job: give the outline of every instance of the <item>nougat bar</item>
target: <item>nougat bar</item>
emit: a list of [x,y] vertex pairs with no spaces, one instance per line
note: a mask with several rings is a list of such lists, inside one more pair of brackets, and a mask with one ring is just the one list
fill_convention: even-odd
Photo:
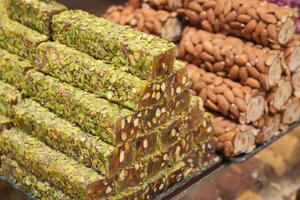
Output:
[[267,104],[263,93],[258,90],[241,84],[233,81],[216,74],[208,72],[201,68],[199,68],[194,65],[188,65],[188,72],[190,79],[192,82],[192,87],[196,94],[201,97],[204,101],[205,108],[210,109],[211,111],[223,113],[222,114],[236,120],[243,124],[253,122],[259,119],[266,113],[267,109]]
[[29,69],[33,67],[29,61],[18,56],[10,53],[6,50],[0,49],[0,78],[4,81],[13,85],[17,87],[21,87],[24,83],[24,75]]
[[52,17],[57,14],[68,9],[65,6],[55,1],[51,0],[8,0],[7,5],[9,16],[12,19],[21,22],[21,23],[46,35],[50,36],[51,32],[51,26],[50,28]]
[[54,150],[40,141],[17,128],[12,128],[12,129],[3,131],[0,136],[0,144],[1,151],[6,155],[11,155],[16,161],[20,163],[32,173],[37,176],[48,181],[53,185],[72,197],[82,199],[94,199],[100,196],[104,196],[107,192],[112,190],[110,185],[107,182],[106,178],[100,175],[93,170],[84,166],[73,159],[61,153]]
[[11,20],[7,18],[1,18],[0,21],[0,48],[2,48],[10,52],[11,53],[18,55],[32,61],[34,60],[35,52],[36,47],[41,43],[47,41],[48,37],[37,32],[23,25],[16,21]]
[[112,65],[96,59],[84,53],[56,42],[46,42],[39,45],[36,52],[35,67],[38,70],[56,77],[62,81],[68,82],[74,86],[95,94],[96,95],[130,108],[136,110],[144,109],[151,106],[162,104],[165,97],[170,99],[176,95],[176,91],[182,91],[188,88],[188,79],[185,64],[176,60],[174,65],[174,69],[171,74],[165,77],[164,80],[160,80],[150,81],[144,80],[116,68]]
[[99,18],[86,12],[78,10],[72,10],[63,12],[53,17],[52,24],[53,39],[62,43],[76,48],[81,51],[89,54],[97,58],[107,61],[119,69],[125,70],[143,79],[155,79],[161,76],[168,75],[172,70],[175,57],[175,44],[163,40],[155,36],[148,35],[133,29],[128,26],[121,26],[102,18]]
[[13,108],[13,118],[16,125],[49,145],[53,148],[62,152],[70,156],[84,164],[107,176],[111,176],[110,171],[115,170],[133,161],[135,157],[135,150],[133,146],[129,145],[118,147],[114,147],[99,139],[99,137],[88,134],[66,120],[60,118],[56,115],[36,102],[30,99],[26,99],[24,102],[18,105]]
[[180,161],[172,166],[160,171],[160,172],[153,177],[151,178],[146,179],[137,186],[133,187],[130,187],[124,190],[120,193],[114,196],[108,198],[108,200],[126,200],[143,199],[148,200],[152,199],[157,195],[163,191],[174,185],[176,183],[180,182],[184,177],[183,169],[184,169],[184,164],[185,163]]
[[72,198],[68,195],[64,194],[61,190],[57,189],[54,187],[47,181],[42,180],[33,174],[27,169],[14,160],[4,155],[2,156],[1,157],[1,173],[5,176],[12,180],[34,195],[35,197],[40,199],[43,200],[70,200],[74,199]]
[[13,125],[13,121],[11,119],[4,115],[0,115],[0,131],[7,130],[5,129],[10,129]]
[[119,118],[124,117],[131,114],[131,111],[121,107],[106,100],[105,99],[97,98],[93,95],[76,88],[75,88],[68,84],[60,82],[54,78],[33,70],[29,70],[25,77],[26,85],[23,89],[25,93],[33,99],[39,102],[44,106],[48,108],[53,112],[67,119],[73,123],[77,124],[86,131],[98,136],[110,143],[116,144],[118,137],[114,135],[115,125]]
[[5,115],[10,116],[11,114],[11,110],[13,106],[21,102],[22,98],[21,93],[14,87],[9,84],[0,81],[0,115]]

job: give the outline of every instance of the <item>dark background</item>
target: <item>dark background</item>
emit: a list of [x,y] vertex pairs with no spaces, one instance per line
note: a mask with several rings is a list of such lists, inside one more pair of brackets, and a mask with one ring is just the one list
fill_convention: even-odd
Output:
[[68,8],[73,9],[79,9],[87,11],[96,15],[101,16],[109,6],[118,4],[122,4],[126,2],[126,0],[74,0],[58,0],[56,1],[60,2],[68,7]]

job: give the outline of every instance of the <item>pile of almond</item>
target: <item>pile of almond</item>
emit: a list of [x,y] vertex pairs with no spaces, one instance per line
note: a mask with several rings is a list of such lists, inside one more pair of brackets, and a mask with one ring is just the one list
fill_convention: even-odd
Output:
[[117,23],[129,25],[141,31],[159,36],[170,41],[177,42],[177,54],[178,58],[188,63],[188,69],[191,86],[191,93],[202,98],[205,106],[211,112],[214,117],[213,123],[215,131],[216,148],[229,157],[251,152],[258,145],[270,140],[273,136],[277,135],[289,125],[300,120],[300,36],[295,34],[295,20],[299,13],[294,9],[259,0],[129,0],[125,6],[111,7],[103,16]]

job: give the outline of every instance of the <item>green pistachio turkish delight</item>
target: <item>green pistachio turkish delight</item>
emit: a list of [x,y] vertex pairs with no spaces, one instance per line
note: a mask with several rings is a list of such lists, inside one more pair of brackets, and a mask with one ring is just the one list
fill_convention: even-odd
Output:
[[0,50],[0,78],[4,81],[13,85],[17,87],[22,87],[23,84],[24,86],[24,75],[29,69],[33,67],[29,61],[18,56],[10,53],[5,50],[1,49]]
[[62,116],[72,122],[77,124],[86,131],[101,137],[102,139],[111,144],[115,144],[119,143],[118,138],[115,133],[115,127],[118,120],[120,118],[131,114],[132,112],[108,101],[104,99],[97,98],[93,95],[73,87],[67,83],[63,83],[54,78],[33,70],[27,72],[25,78],[26,84],[23,89],[25,94],[32,97],[32,98],[59,115]]
[[95,94],[99,96],[118,103],[131,109],[137,110],[144,109],[150,106],[162,104],[165,98],[170,99],[188,87],[188,79],[185,65],[181,65],[176,62],[173,72],[163,80],[148,81],[144,80],[118,69],[111,65],[96,59],[84,53],[56,42],[46,42],[38,45],[35,62],[36,69],[45,73],[56,77],[62,81],[68,82],[74,86]]
[[101,173],[105,174],[106,176],[110,176],[110,171],[115,170],[133,161],[135,157],[135,152],[133,146],[119,147],[114,147],[100,140],[99,137],[88,134],[64,119],[59,118],[59,117],[33,100],[27,99],[24,102],[18,105],[13,108],[13,116],[15,124],[49,145],[55,149],[60,151],[68,155]]
[[0,115],[6,115],[10,116],[12,107],[20,102],[21,102],[22,98],[21,93],[16,89],[12,86],[8,84],[1,81],[0,82]]
[[50,36],[51,32],[51,26],[50,28],[52,17],[57,14],[68,9],[65,6],[52,0],[7,0],[7,5],[9,16],[14,20],[16,20],[29,27],[49,36]]
[[13,123],[11,119],[6,116],[2,115],[0,115],[0,131],[7,130],[5,129],[10,129],[13,125]]
[[102,18],[99,18],[86,12],[78,10],[69,10],[61,13],[53,17],[52,24],[53,39],[62,43],[76,48],[81,51],[108,62],[119,69],[122,69],[134,74],[142,79],[155,79],[158,77],[170,74],[172,70],[175,57],[175,44],[163,40],[155,36],[151,36],[140,32],[133,29],[128,26],[121,26]]
[[41,43],[47,41],[48,37],[37,32],[23,25],[16,21],[11,20],[7,18],[2,18],[1,16],[0,21],[0,48],[4,49],[10,52],[11,53],[18,55],[31,61],[33,61],[34,60],[35,52],[36,47]]
[[75,198],[84,199],[94,199],[101,196],[102,198],[109,191],[111,191],[111,187],[106,180],[106,178],[100,175],[93,170],[84,166],[71,158],[59,152],[54,150],[45,144],[33,137],[23,132],[17,128],[13,128],[8,130],[4,130],[0,136],[0,145],[1,151],[6,155],[12,155],[15,160],[20,163],[32,173],[37,176],[47,181],[54,186],[60,189],[67,194]]
[[2,157],[1,155],[1,170],[2,174],[12,180],[25,189],[31,193],[37,198],[38,198],[42,200],[70,200],[74,199],[72,198],[68,195],[64,194],[61,190],[57,189],[54,187],[48,182],[36,177],[35,175],[30,172],[24,167],[14,160],[8,157],[3,155]]
[[7,18],[8,16],[6,5],[5,1],[3,0],[1,0],[0,3],[0,18]]

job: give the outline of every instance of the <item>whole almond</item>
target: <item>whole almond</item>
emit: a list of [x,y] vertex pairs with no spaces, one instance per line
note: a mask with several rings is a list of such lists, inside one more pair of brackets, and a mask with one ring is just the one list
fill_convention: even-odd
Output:
[[204,51],[201,53],[201,59],[203,59],[205,61],[211,62],[211,63],[215,62],[215,60],[213,56],[208,53]]
[[245,98],[244,97],[244,93],[238,88],[233,88],[232,90],[235,96],[241,99]]
[[247,106],[244,100],[240,98],[236,97],[235,99],[235,103],[238,108],[241,112],[246,112],[247,110]]
[[226,111],[225,112],[229,111],[230,107],[230,105],[228,101],[226,100],[224,96],[219,94],[218,96],[217,94],[217,99],[218,107],[220,107],[222,111]]
[[206,69],[211,72],[215,72],[215,70],[213,66],[210,62],[206,61],[204,63],[205,69]]
[[264,74],[260,74],[258,77],[258,79],[261,85],[264,90],[269,90],[270,86],[269,87],[268,77]]
[[190,54],[193,54],[195,51],[194,46],[191,41],[186,41],[184,46],[185,46],[186,51]]
[[199,21],[200,23],[205,20],[207,19],[207,12],[205,11],[201,11],[199,15]]
[[261,41],[264,46],[268,46],[268,31],[265,29],[261,31],[261,35],[260,38],[261,36]]
[[245,34],[248,34],[253,32],[256,28],[257,23],[256,20],[252,19],[254,20],[252,20],[245,26],[244,30]]
[[203,76],[202,75],[201,80],[207,84],[213,83],[212,82],[213,80],[208,76],[204,75],[206,76]]
[[240,7],[239,7],[238,11],[238,15],[246,14],[248,9],[250,8],[248,4],[244,4]]
[[235,61],[238,65],[242,66],[246,65],[246,64],[248,61],[248,56],[245,54],[240,54],[235,56]]
[[267,23],[276,24],[277,22],[277,20],[275,16],[271,14],[265,13],[261,13],[260,16],[263,21]]
[[230,22],[230,27],[233,29],[240,30],[244,28],[246,26],[244,24],[236,21],[232,21],[234,22]]
[[226,129],[227,126],[231,124],[231,121],[223,118],[222,119],[221,121],[218,121],[217,126],[219,126],[225,129]]
[[214,71],[219,72],[219,71],[223,71],[225,66],[225,62],[223,61],[219,62],[217,62],[213,65],[214,69]]
[[217,61],[223,61],[224,59],[221,54],[221,52],[220,47],[214,46],[213,53],[214,56]]
[[207,40],[203,42],[203,51],[204,49],[207,53],[212,54],[213,54],[213,46],[210,41]]
[[231,103],[235,103],[235,96],[231,90],[225,90],[224,92],[224,96],[227,100],[227,101]]
[[219,77],[216,77],[213,82],[214,85],[217,86],[221,85],[223,82],[223,78]]
[[273,41],[277,41],[278,37],[278,34],[276,26],[273,24],[269,24],[267,27],[268,35]]
[[258,80],[251,77],[249,77],[246,81],[245,83],[247,83],[245,84],[253,88],[259,89],[261,86],[259,81]]
[[256,11],[255,8],[250,8],[246,11],[247,13],[251,18],[255,20],[259,20],[259,16],[258,16]]
[[257,69],[262,73],[266,73],[265,59],[264,55],[258,55],[257,61],[256,64]]
[[217,123],[214,127],[214,135],[217,136],[223,135],[225,133],[225,129],[220,126],[218,126]]
[[235,80],[238,78],[239,72],[239,67],[236,65],[234,65],[230,70],[228,76],[230,79]]
[[200,96],[205,103],[207,99],[207,96],[206,89],[202,89],[200,93],[199,94],[199,98]]
[[237,14],[235,10],[232,11],[226,15],[225,20],[226,23],[228,23],[232,22],[236,20]]
[[185,10],[184,15],[185,13],[185,15],[192,24],[196,25],[198,22],[198,14],[196,12],[189,10]]
[[213,28],[211,24],[206,20],[205,20],[201,22],[201,25],[203,29],[209,32],[213,32]]
[[188,4],[188,8],[191,9],[191,10],[199,13],[200,12],[203,10],[202,6],[197,3],[198,2],[193,1]]
[[237,21],[238,21],[242,23],[245,23],[246,24],[251,21],[252,18],[248,15],[246,14],[240,14],[239,16],[238,14]]
[[204,1],[203,8],[206,10],[210,8],[214,8],[216,4],[216,1]]
[[214,32],[220,32],[221,28],[220,24],[220,20],[219,19],[215,19],[214,26],[213,24]]
[[250,65],[246,65],[247,71],[250,76],[256,79],[258,79],[260,75],[259,71],[255,68]]
[[207,96],[212,102],[216,103],[217,99],[217,97],[211,90],[207,90]]
[[230,113],[232,113],[234,117],[238,119],[240,116],[240,111],[238,109],[236,105],[232,104],[231,106],[230,104]]
[[224,8],[225,4],[225,0],[218,0],[216,4],[214,12],[215,12],[215,14],[217,17],[220,16]]
[[185,54],[186,54],[185,49],[185,42],[183,42],[181,41],[178,46],[178,54],[179,58],[184,58]]
[[225,84],[221,84],[223,85],[218,86],[213,89],[213,92],[216,94],[222,94],[225,90],[229,89]]
[[213,111],[218,112],[219,112],[219,108],[210,100],[208,100],[210,99],[206,100],[206,104],[207,108]]
[[223,80],[226,85],[231,88],[236,88],[234,87],[238,88],[241,88],[241,85],[238,83],[234,81],[227,78]]
[[230,1],[225,1],[225,3],[223,11],[224,16],[226,16],[232,9],[232,2],[229,0]]
[[244,81],[243,82],[247,80],[248,76],[248,72],[246,67],[241,67],[239,71],[239,76],[240,80]]
[[215,14],[212,8],[211,8],[207,10],[207,19],[211,25],[214,25],[215,23]]
[[207,85],[202,81],[198,81],[200,82],[195,83],[193,87],[193,91],[194,89],[197,93],[201,92],[202,89],[207,87]]

